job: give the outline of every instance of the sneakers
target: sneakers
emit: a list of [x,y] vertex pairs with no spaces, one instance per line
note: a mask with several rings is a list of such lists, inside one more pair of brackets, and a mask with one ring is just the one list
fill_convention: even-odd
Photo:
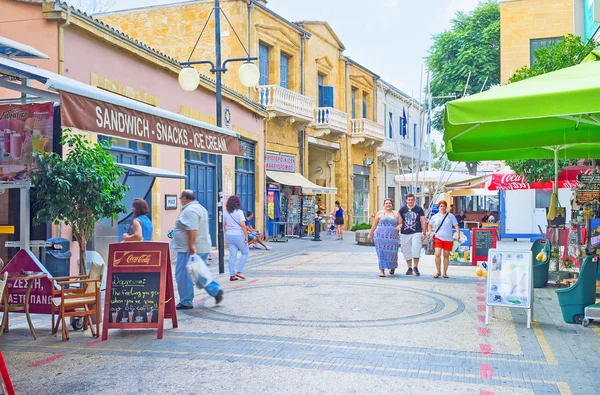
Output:
[[413,275],[413,270],[414,269],[410,268],[406,271],[406,275]]
[[273,249],[269,246],[265,246],[265,249],[267,250],[271,250]]
[[221,289],[215,297],[216,303],[217,304],[218,304],[223,300],[223,296],[224,294],[222,290]]
[[239,279],[235,276],[230,276],[230,281],[238,281]]
[[182,303],[178,303],[176,307],[176,310],[182,310],[193,309],[193,306],[191,306],[183,305]]
[[414,267],[414,273],[416,276],[420,276],[420,273],[417,267]]

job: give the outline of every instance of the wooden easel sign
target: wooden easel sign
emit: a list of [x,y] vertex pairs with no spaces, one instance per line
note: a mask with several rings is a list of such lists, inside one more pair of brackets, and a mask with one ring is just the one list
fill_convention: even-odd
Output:
[[164,319],[172,319],[172,327],[177,329],[177,321],[174,297],[173,280],[169,256],[170,252],[168,243],[160,242],[129,242],[110,244],[109,250],[102,336],[102,340],[106,340],[108,336],[108,329],[123,329],[158,328],[157,338],[162,340]]

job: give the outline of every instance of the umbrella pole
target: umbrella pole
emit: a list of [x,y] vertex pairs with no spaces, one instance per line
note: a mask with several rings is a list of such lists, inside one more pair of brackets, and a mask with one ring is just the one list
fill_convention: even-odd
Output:
[[555,147],[557,148],[554,148],[554,162],[555,178],[554,189],[554,193],[558,194],[558,173],[559,175],[558,168],[558,155],[559,147]]

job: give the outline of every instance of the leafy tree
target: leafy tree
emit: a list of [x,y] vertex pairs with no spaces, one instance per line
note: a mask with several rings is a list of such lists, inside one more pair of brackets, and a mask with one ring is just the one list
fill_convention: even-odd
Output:
[[89,14],[102,13],[110,10],[116,2],[116,0],[74,0],[73,2],[69,2],[73,7]]
[[432,167],[436,169],[443,170],[450,170],[451,164],[445,152],[445,148],[443,140],[440,144],[440,148],[438,149],[437,145],[435,140],[431,140],[431,154],[433,159],[432,163]]
[[93,235],[96,222],[103,218],[117,218],[118,213],[125,212],[126,208],[122,202],[128,187],[121,184],[119,178],[123,171],[117,166],[109,152],[110,143],[106,142],[91,144],[85,135],[65,129],[60,144],[66,147],[67,153],[64,159],[56,153],[46,153],[39,156],[36,161],[36,168],[32,176],[32,198],[37,213],[35,220],[37,224],[51,221],[57,224],[61,222],[71,227],[75,238],[80,245],[80,272],[86,274],[86,249],[88,239]]
[[[570,34],[561,38],[557,42],[541,48],[534,52],[535,62],[531,67],[524,66],[516,71],[509,79],[509,83],[512,83],[543,74],[579,64],[596,46],[595,41],[589,40],[586,44],[580,37]],[[545,160],[531,160],[510,160],[505,163],[518,174],[524,175],[527,182],[542,181],[546,181],[554,179],[555,171],[553,159]],[[568,160],[559,160],[559,171],[572,162]]]
[[[443,130],[444,104],[452,98],[456,98],[486,90],[500,83],[500,8],[498,2],[494,0],[490,0],[480,3],[474,11],[467,13],[458,11],[450,29],[432,36],[433,42],[427,58],[428,67],[432,74],[431,79],[431,96],[440,98],[433,100],[433,108],[434,116],[432,122],[432,127],[437,130]],[[477,174],[477,162],[467,163],[470,174]]]

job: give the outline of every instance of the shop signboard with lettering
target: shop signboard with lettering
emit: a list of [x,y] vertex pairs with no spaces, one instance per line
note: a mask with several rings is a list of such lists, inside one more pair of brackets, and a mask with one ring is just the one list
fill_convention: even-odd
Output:
[[293,155],[279,154],[275,153],[267,152],[265,158],[265,162],[266,170],[270,170],[284,172],[296,172],[296,157]]
[[[30,313],[41,314],[51,314],[52,292],[53,282],[48,278],[34,279],[32,286],[29,299],[29,306]],[[36,273],[42,272],[50,275],[46,269],[30,250],[21,249],[5,267],[0,273],[7,272],[10,274],[17,273],[21,273],[21,271],[30,271]],[[15,280],[7,282],[8,292],[8,304],[24,304],[27,285],[27,281],[23,280]]]
[[146,328],[158,328],[158,339],[163,338],[163,325],[165,319],[172,319],[173,328],[177,328],[177,320],[174,299],[173,281],[169,255],[169,243],[155,242],[131,242],[129,243],[114,243],[109,246],[109,261],[107,275],[102,340],[108,339],[108,329],[113,328],[125,329]]

